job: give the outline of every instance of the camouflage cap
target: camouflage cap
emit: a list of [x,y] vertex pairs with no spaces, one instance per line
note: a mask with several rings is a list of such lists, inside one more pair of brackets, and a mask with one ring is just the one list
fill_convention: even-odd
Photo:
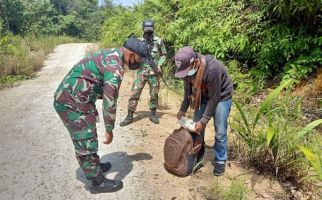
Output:
[[123,46],[133,52],[137,54],[142,57],[147,58],[151,57],[150,56],[149,51],[147,45],[140,40],[136,38],[128,38],[125,42]]
[[175,77],[179,78],[183,78],[186,77],[190,69],[189,67],[193,62],[196,58],[197,56],[192,47],[187,46],[182,48],[176,53],[174,58],[177,68],[175,72]]

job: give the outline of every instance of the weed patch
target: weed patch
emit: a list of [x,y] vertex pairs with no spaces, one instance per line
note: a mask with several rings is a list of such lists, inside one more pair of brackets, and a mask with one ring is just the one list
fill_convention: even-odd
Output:
[[220,177],[217,178],[216,177],[212,183],[211,183],[209,191],[206,198],[210,200],[245,200],[246,196],[249,191],[243,180],[239,179],[233,179],[228,186],[223,185]]

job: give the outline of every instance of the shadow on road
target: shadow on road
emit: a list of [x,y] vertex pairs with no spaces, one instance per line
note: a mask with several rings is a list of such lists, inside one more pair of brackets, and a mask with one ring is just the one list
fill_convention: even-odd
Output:
[[[132,123],[136,122],[144,118],[149,118],[150,114],[150,111],[137,111],[139,112],[135,112],[134,115],[133,121]],[[161,117],[166,113],[162,112],[156,112],[156,113],[159,118],[163,118]]]
[[[101,157],[101,162],[109,162],[112,164],[112,168],[105,174],[112,173],[116,173],[115,178],[112,179],[118,180],[122,180],[132,171],[133,167],[133,162],[135,161],[150,160],[153,158],[150,154],[146,153],[138,153],[133,155],[129,155],[125,152],[115,152],[108,154]],[[81,168],[79,167],[76,171],[76,179],[80,181],[87,185],[88,181],[85,176]]]

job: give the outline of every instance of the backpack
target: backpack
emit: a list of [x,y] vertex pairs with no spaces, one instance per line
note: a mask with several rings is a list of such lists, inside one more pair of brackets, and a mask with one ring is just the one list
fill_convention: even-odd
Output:
[[202,137],[196,134],[196,138],[195,143],[192,137],[193,132],[192,134],[189,130],[182,128],[173,131],[168,137],[165,141],[164,148],[164,166],[166,170],[178,176],[182,176],[183,177],[192,174],[197,163],[197,157],[200,150],[202,146],[202,141],[200,141]]

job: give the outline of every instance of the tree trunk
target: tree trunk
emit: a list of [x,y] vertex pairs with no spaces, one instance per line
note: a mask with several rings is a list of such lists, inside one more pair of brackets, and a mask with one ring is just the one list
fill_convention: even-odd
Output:
[[11,31],[10,26],[9,19],[8,21],[8,16],[6,14],[6,18],[5,16],[6,19],[7,29],[9,31]]

